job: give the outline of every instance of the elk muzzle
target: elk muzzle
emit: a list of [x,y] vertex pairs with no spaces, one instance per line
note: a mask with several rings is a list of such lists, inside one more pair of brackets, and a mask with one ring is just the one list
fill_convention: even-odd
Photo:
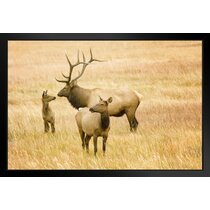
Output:
[[57,96],[62,97],[63,95],[61,91],[59,92],[58,92]]

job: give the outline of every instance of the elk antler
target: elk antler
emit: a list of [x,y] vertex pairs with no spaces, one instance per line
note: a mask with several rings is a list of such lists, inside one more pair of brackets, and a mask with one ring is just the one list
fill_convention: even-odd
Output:
[[83,64],[83,62],[80,62],[79,59],[79,52],[78,50],[77,57],[77,62],[74,64],[73,65],[68,57],[67,52],[65,52],[65,55],[69,64],[70,69],[69,70],[69,76],[67,76],[62,73],[63,77],[67,79],[68,80],[60,80],[56,79],[58,82],[69,83],[71,80],[72,73],[74,68],[75,67],[81,64]]
[[83,65],[82,71],[78,73],[80,74],[78,76],[72,80],[72,82],[73,82],[79,79],[83,74],[87,66],[91,63],[95,61],[99,62],[103,62],[103,60],[94,59],[93,56],[91,48],[90,49],[90,60],[87,62],[86,63],[85,57],[83,52],[82,51],[83,58],[83,62],[81,62]]
[[[62,73],[63,77],[67,79],[68,80],[61,80],[55,79],[59,82],[67,83],[67,84],[71,82],[73,82],[80,78],[83,74],[87,66],[91,63],[95,61],[99,62],[103,62],[102,60],[94,59],[93,56],[91,48],[90,49],[90,60],[86,63],[85,57],[83,52],[82,51],[83,58],[83,62],[80,62],[79,59],[79,52],[78,50],[77,57],[77,62],[74,64],[73,65],[65,52],[65,54],[70,67],[69,74],[69,76],[67,76]],[[78,66],[78,65],[82,64],[83,64],[83,67],[81,72],[79,72],[79,75],[71,81],[71,78],[74,67]]]

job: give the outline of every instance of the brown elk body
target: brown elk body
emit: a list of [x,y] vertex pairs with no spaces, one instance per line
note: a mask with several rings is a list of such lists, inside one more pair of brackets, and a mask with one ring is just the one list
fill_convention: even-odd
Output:
[[[86,63],[84,55],[83,53],[83,62],[79,62],[79,55],[78,60],[76,64],[72,65],[67,55],[66,56],[70,66],[70,71],[69,76],[62,75],[68,80],[56,80],[67,84],[65,86],[58,94],[59,97],[66,97],[70,103],[74,108],[78,109],[82,107],[91,107],[98,102],[97,101],[99,94],[103,98],[107,98],[112,95],[113,101],[108,108],[108,112],[110,116],[119,117],[126,114],[127,118],[129,122],[131,131],[136,131],[138,124],[138,122],[135,116],[136,111],[142,99],[142,95],[135,91],[127,89],[100,89],[102,88],[86,89],[81,87],[77,85],[77,81],[83,74],[87,66],[94,61],[101,61],[93,58],[91,49],[90,50],[91,59]],[[75,79],[71,80],[72,71],[74,67],[79,65],[83,64],[82,70],[80,73]]]
[[106,101],[100,98],[100,102],[98,103],[94,106],[89,109],[90,108],[83,108],[79,110],[79,112],[75,115],[76,121],[79,131],[82,142],[82,146],[84,150],[85,146],[88,153],[89,151],[89,142],[91,138],[92,137],[93,137],[94,147],[94,153],[96,156],[97,150],[97,139],[99,136],[103,137],[103,148],[102,148],[105,155],[106,147],[106,142],[108,137],[108,133],[110,129],[110,121],[108,111],[108,104],[112,102],[112,98],[111,97]]
[[47,92],[48,91],[44,91],[42,95],[42,117],[44,121],[44,131],[47,132],[49,131],[49,123],[51,126],[51,130],[53,134],[55,131],[55,116],[49,105],[49,102],[56,99],[56,97],[48,95]]

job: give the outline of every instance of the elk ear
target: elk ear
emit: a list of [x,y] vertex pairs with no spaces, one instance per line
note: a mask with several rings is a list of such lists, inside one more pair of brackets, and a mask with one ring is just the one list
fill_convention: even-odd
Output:
[[44,95],[45,91],[43,91],[42,97],[44,97]]
[[111,96],[110,98],[108,98],[107,102],[110,103],[114,100],[113,99]]

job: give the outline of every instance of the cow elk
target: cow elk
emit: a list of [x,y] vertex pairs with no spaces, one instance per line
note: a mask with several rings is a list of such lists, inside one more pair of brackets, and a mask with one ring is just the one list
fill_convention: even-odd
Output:
[[90,108],[83,108],[79,110],[75,116],[80,135],[82,142],[83,149],[86,147],[87,152],[89,152],[89,142],[92,136],[93,136],[94,148],[94,153],[96,156],[97,150],[97,138],[101,136],[102,138],[103,136],[103,152],[105,155],[106,147],[106,142],[108,137],[108,133],[110,129],[110,121],[108,111],[108,106],[112,101],[112,97],[111,97],[106,101],[101,98],[99,103],[89,109]]
[[50,103],[51,101],[56,99],[56,97],[48,95],[47,93],[47,89],[46,91],[43,91],[42,98],[42,117],[44,121],[44,131],[47,132],[49,131],[49,123],[51,126],[51,130],[53,134],[55,131],[55,116],[49,105],[49,101]]
[[[97,103],[97,99],[99,95],[104,98],[108,98],[112,94],[113,101],[108,108],[108,112],[110,116],[120,117],[126,114],[127,118],[129,122],[131,131],[136,131],[138,124],[138,122],[135,116],[136,111],[142,99],[142,95],[135,91],[127,89],[104,89],[100,88],[88,89],[81,87],[77,84],[78,79],[84,74],[86,67],[94,61],[100,62],[102,61],[94,58],[90,48],[90,58],[87,62],[83,53],[83,61],[80,61],[78,52],[77,58],[77,62],[73,65],[66,54],[66,57],[70,67],[68,76],[62,74],[65,78],[65,80],[61,80],[55,79],[59,82],[67,84],[63,89],[59,91],[58,96],[61,97],[66,97],[70,103],[74,108],[78,109],[82,107],[91,107]],[[75,67],[81,64],[82,65],[82,69],[78,76],[72,79],[72,73]]]

